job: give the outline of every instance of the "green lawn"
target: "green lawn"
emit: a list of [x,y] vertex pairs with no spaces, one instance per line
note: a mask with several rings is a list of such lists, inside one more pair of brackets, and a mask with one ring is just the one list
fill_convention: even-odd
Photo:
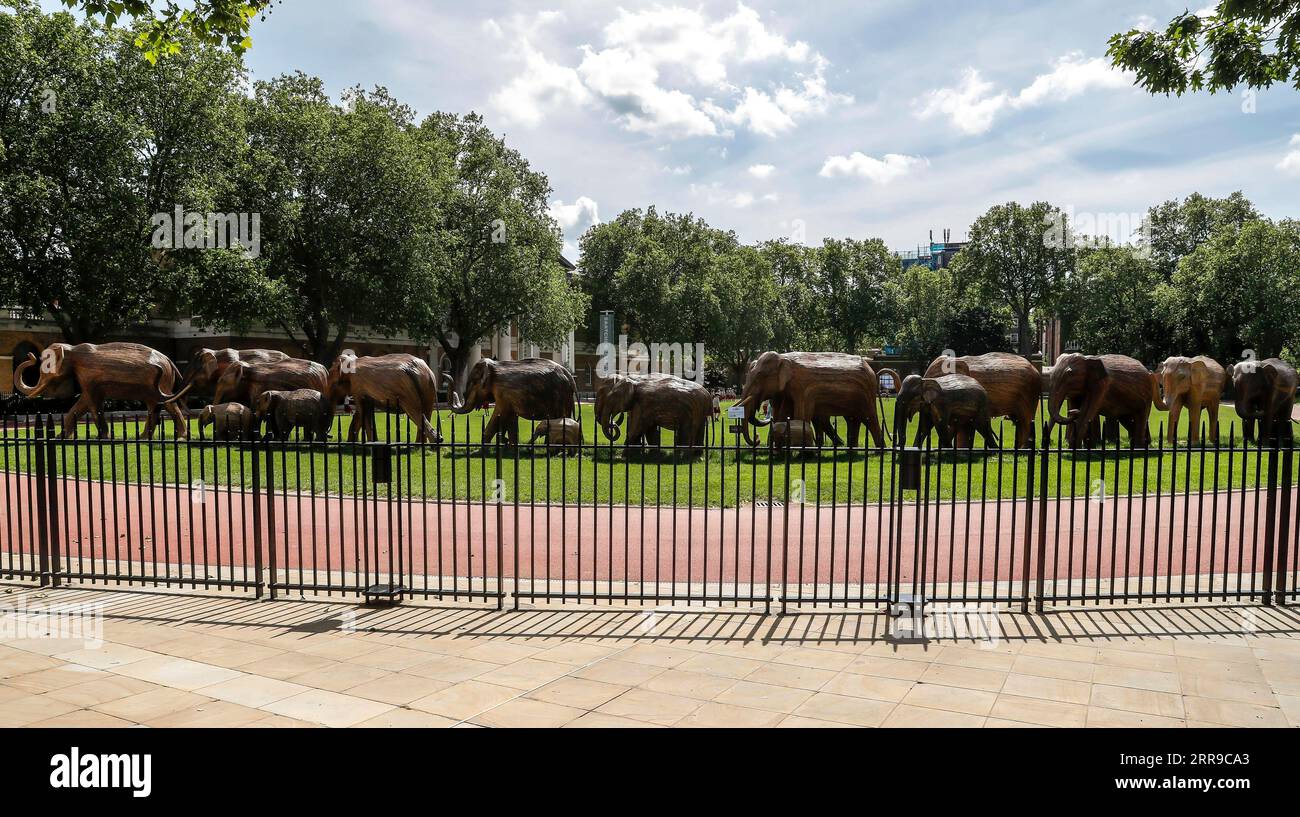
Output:
[[[622,444],[593,439],[592,406],[581,406],[586,443],[581,456],[545,456],[544,448],[480,445],[484,411],[457,418],[443,411],[438,419],[446,444],[437,449],[403,445],[413,437],[405,418],[380,416],[379,436],[395,442],[391,483],[374,485],[371,460],[359,446],[342,445],[350,418],[338,417],[329,446],[296,444],[268,446],[273,486],[345,494],[365,492],[456,499],[500,496],[507,501],[550,501],[731,506],[801,494],[807,503],[889,500],[894,452],[858,449],[770,455],[764,445],[753,451],[729,431],[726,417],[714,424],[709,448],[701,457],[675,456],[669,452],[625,452]],[[1091,495],[1252,486],[1266,476],[1267,456],[1254,447],[1242,451],[1236,414],[1226,407],[1221,416],[1222,451],[1186,448],[1128,452],[1126,437],[1118,450],[1050,454],[1048,484],[1051,495]],[[151,444],[135,445],[135,422],[114,424],[115,442],[105,445],[83,431],[80,441],[54,448],[60,472],[93,479],[109,478],[197,486],[252,485],[251,454],[248,447],[172,441],[169,422]],[[978,447],[973,451],[931,453],[927,470],[930,497],[962,498],[1025,497],[1029,465],[1025,452],[991,452]],[[0,452],[0,469],[29,469],[30,447],[14,437]],[[995,424],[1007,450],[1015,439],[1010,422]],[[1154,437],[1166,416],[1156,411],[1151,421]],[[885,423],[891,425],[893,402],[885,401]],[[1230,432],[1236,437],[1236,451],[1225,448]],[[191,421],[191,436],[197,441],[197,421]],[[521,435],[526,441],[529,423],[521,423]],[[664,432],[663,445],[672,444],[672,433]]]

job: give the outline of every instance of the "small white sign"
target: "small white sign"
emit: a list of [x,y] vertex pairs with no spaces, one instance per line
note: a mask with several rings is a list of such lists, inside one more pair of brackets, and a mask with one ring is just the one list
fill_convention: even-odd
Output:
[[744,419],[745,415],[745,407],[741,405],[733,405],[727,408],[727,417],[730,419]]

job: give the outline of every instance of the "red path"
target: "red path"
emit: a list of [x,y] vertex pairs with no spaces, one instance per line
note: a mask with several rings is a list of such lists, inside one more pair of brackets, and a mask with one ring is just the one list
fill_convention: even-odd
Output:
[[[890,528],[898,541],[900,574],[905,582],[922,573],[928,581],[1023,581],[1027,545],[1035,576],[1040,508],[1037,501],[933,503],[923,515],[916,505],[793,506],[728,509],[528,505],[379,500],[278,494],[260,507],[264,567],[275,567],[278,581],[339,582],[329,572],[402,573],[409,586],[437,586],[440,581],[515,577],[540,580],[722,583],[724,587],[772,580],[793,583],[874,584],[886,582]],[[1085,497],[1047,501],[1046,579],[1253,573],[1262,562],[1267,493],[1253,490],[1176,497],[1121,497],[1098,503]],[[253,495],[247,492],[168,486],[135,486],[67,479],[58,482],[59,544],[65,570],[104,573],[130,561],[134,570],[250,580],[255,559]],[[27,475],[0,474],[0,556],[35,558],[35,481]],[[1284,533],[1292,551],[1298,538],[1295,525]],[[1032,513],[1032,535],[1026,544],[1026,513]]]

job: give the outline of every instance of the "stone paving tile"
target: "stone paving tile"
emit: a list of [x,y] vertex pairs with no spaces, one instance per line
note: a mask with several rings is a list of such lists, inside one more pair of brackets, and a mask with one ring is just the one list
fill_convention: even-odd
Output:
[[262,710],[224,701],[214,700],[141,722],[145,725],[154,727],[221,728],[246,726],[265,717],[266,713]]
[[204,696],[168,687],[157,687],[148,691],[130,695],[93,706],[95,710],[139,723],[153,720],[192,706],[210,702],[214,700]]
[[411,708],[429,712],[458,720],[466,720],[520,695],[519,691],[509,688],[471,680],[458,683],[439,691],[413,701],[409,704]]
[[821,687],[821,691],[837,694],[897,703],[902,700],[915,685],[914,681],[855,674],[846,672],[839,675]]
[[407,705],[413,701],[452,686],[452,682],[399,673],[392,673],[383,677],[362,683],[345,689],[346,694],[397,706]]
[[50,692],[109,676],[105,671],[75,664],[68,664],[61,666],[29,673],[5,680],[6,686],[34,695]]
[[607,702],[628,691],[630,687],[582,678],[564,677],[529,692],[526,697],[544,702],[577,708],[587,711],[596,709]]
[[615,657],[602,660],[572,672],[572,677],[582,678],[627,686],[631,687],[641,685],[666,671],[663,667],[647,664],[622,661]]
[[155,684],[137,679],[106,673],[99,677],[76,685],[64,687],[46,694],[52,697],[82,707],[91,707],[158,688]]
[[837,675],[836,671],[775,662],[766,662],[745,677],[746,681],[771,684],[815,691],[822,688]]
[[1091,692],[1089,683],[1015,674],[1008,675],[1001,692],[1005,694],[1082,704],[1088,704]]
[[925,707],[976,715],[983,717],[989,714],[997,697],[996,692],[980,689],[969,689],[925,683],[919,683],[904,696],[902,703],[911,706]]
[[825,692],[818,692],[805,701],[792,713],[798,716],[864,727],[879,726],[896,707],[893,703],[851,696],[841,695]]
[[598,712],[589,712],[563,726],[566,728],[665,728],[657,724]]
[[64,701],[44,695],[28,695],[24,697],[15,698],[0,704],[0,728],[27,726],[34,723],[76,711],[79,707]]
[[310,690],[307,686],[265,677],[245,674],[234,678],[194,690],[199,694],[215,699],[255,708]]
[[880,725],[887,728],[970,728],[983,726],[986,718],[976,715],[901,704],[892,711]]
[[782,713],[753,709],[720,703],[712,702],[703,705],[677,722],[675,726],[689,728],[755,728],[776,726],[784,717]]
[[260,708],[268,712],[333,727],[347,727],[376,717],[391,709],[389,705],[353,696],[322,690],[310,690],[266,705]]
[[919,680],[925,684],[935,684],[994,692],[1000,691],[1008,675],[1004,672],[935,663],[930,665]]
[[385,670],[339,662],[330,662],[325,666],[280,679],[307,687],[337,692],[343,692],[359,684],[384,678],[394,674]]
[[1255,704],[1185,696],[1183,702],[1189,719],[1243,727],[1287,727],[1289,723],[1280,708],[1259,706]]
[[989,720],[998,719],[1016,722],[1022,722],[1040,726],[1076,728],[1086,726],[1087,707],[1076,704],[999,694],[989,714]]
[[1087,728],[1124,728],[1145,727],[1178,728],[1186,725],[1182,719],[1096,707],[1088,707]]
[[33,728],[122,728],[134,726],[133,722],[114,717],[94,710],[82,709],[30,724]]
[[486,726],[516,728],[559,728],[586,714],[585,710],[526,698],[509,701],[474,717],[473,722]]
[[185,659],[168,656],[158,656],[119,666],[115,669],[119,674],[164,686],[193,691],[206,686],[240,677],[241,672]]
[[406,668],[404,673],[456,683],[469,680],[497,669],[502,665],[450,655],[441,655],[431,658],[425,654],[425,661]]
[[666,670],[640,685],[643,689],[705,701],[711,700],[735,684],[734,679],[713,675],[677,670]]
[[1098,684],[1093,686],[1089,705],[1094,707],[1155,715],[1174,718],[1184,718],[1186,714],[1184,709],[1182,696],[1177,694],[1141,689],[1110,686]]
[[1010,671],[1020,674],[1077,681],[1091,681],[1094,673],[1094,664],[1076,661],[1055,659],[1032,655],[1017,655]]
[[640,689],[633,689],[601,705],[596,712],[639,720],[666,726],[673,725],[702,706],[700,700]]
[[786,714],[790,714],[815,693],[803,689],[740,681],[715,697],[715,701],[719,703]]
[[354,728],[448,728],[457,724],[456,720],[426,712],[405,708],[393,708],[375,717],[355,724]]
[[[694,655],[679,663],[669,665],[660,664],[666,668],[675,667],[688,671],[720,676],[739,680],[744,678],[764,665],[763,661],[729,655],[707,653]],[[631,650],[622,654],[621,658],[635,662],[635,657],[630,657]]]

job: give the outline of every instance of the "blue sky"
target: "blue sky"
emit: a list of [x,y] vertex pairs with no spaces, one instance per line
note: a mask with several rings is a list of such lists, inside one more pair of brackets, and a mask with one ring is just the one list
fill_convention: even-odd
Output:
[[752,241],[797,233],[813,244],[825,236],[882,237],[895,249],[909,249],[946,226],[960,238],[972,220],[994,203],[1044,198],[1082,214],[1139,214],[1153,203],[1195,191],[1218,196],[1240,189],[1270,216],[1300,216],[1300,92],[1283,87],[1261,92],[1250,107],[1241,94],[1168,98],[1141,93],[1102,60],[1109,34],[1164,20],[1186,8],[1185,2],[1088,0],[1069,2],[733,2],[429,2],[422,0],[284,0],[254,30],[248,65],[258,79],[297,69],[323,77],[333,92],[354,84],[383,85],[420,112],[476,110],[551,179],[557,215],[570,245],[595,218],[609,219],[625,208],[657,204],[662,210],[691,211]]

